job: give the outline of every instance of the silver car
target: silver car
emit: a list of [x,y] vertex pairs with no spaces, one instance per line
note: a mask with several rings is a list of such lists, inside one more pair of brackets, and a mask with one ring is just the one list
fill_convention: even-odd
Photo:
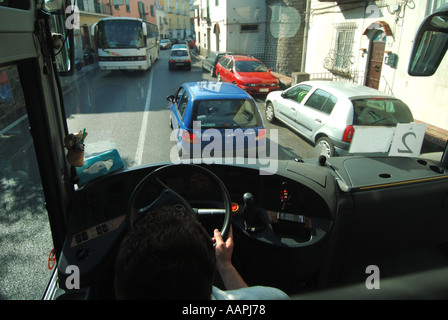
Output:
[[169,70],[171,71],[179,67],[181,67],[185,69],[186,70],[191,70],[191,58],[190,54],[188,50],[184,48],[179,48],[175,49],[172,49],[170,53],[169,61],[168,62]]
[[356,125],[369,126],[395,126],[399,123],[408,123],[413,122],[413,116],[408,106],[400,100],[375,89],[351,83],[331,81],[307,81],[298,84],[284,91],[271,92],[266,98],[266,120],[272,122],[276,119],[282,122],[321,149],[321,154],[326,156],[345,155],[349,154],[349,149]]

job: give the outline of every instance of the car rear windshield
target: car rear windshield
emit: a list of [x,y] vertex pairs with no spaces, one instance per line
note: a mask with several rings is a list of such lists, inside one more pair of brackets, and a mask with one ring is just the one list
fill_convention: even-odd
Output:
[[200,100],[195,102],[195,108],[194,106],[195,113],[192,120],[201,122],[201,127],[205,129],[210,128],[224,129],[229,128],[243,128],[258,127],[262,126],[262,121],[255,103],[251,100],[247,99],[231,99],[227,100]]
[[186,50],[175,50],[171,51],[171,56],[188,56],[188,54]]
[[390,126],[394,126],[398,123],[406,123],[413,122],[413,117],[411,111],[405,103],[397,99],[370,98],[364,99],[352,100],[354,108],[354,114],[353,125],[367,125]]

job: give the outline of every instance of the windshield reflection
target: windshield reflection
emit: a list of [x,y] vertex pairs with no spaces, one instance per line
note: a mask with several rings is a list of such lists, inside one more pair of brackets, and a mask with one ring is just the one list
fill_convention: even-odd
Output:
[[[350,142],[358,127],[363,127],[358,132],[367,136],[371,132],[377,132],[376,140],[387,137],[388,142],[371,144],[371,149],[377,151],[378,145],[390,147],[396,124],[426,123],[428,132],[432,126],[431,117],[443,128],[441,118],[427,115],[434,112],[425,107],[430,104],[439,110],[440,104],[428,102],[430,98],[439,101],[441,96],[435,93],[435,85],[425,86],[403,74],[404,50],[399,51],[399,41],[406,42],[408,37],[404,32],[401,40],[390,25],[394,20],[385,13],[377,24],[364,21],[367,17],[374,18],[362,9],[353,8],[350,18],[335,8],[334,12],[322,11],[323,3],[311,0],[311,11],[302,4],[288,6],[281,4],[254,7],[250,4],[240,4],[238,13],[227,13],[237,27],[231,29],[216,18],[219,11],[227,4],[224,0],[217,5],[201,3],[199,11],[193,6],[192,24],[189,23],[188,6],[168,8],[165,3],[156,3],[154,10],[145,11],[145,18],[156,26],[145,33],[141,24],[126,19],[123,10],[112,9],[112,16],[122,15],[111,25],[107,18],[97,24],[81,22],[81,29],[75,32],[76,49],[93,48],[93,58],[87,62],[79,55],[75,75],[61,78],[69,131],[75,133],[86,127],[89,134],[85,142],[85,157],[89,158],[111,149],[118,150],[126,168],[161,162],[175,162],[172,151],[181,137],[173,137],[174,128],[170,128],[170,116],[167,96],[176,95],[181,85],[188,82],[201,82],[206,89],[218,87],[220,83],[214,69],[205,64],[206,57],[231,52],[252,56],[261,61],[236,61],[234,72],[259,73],[272,71],[281,83],[282,96],[275,99],[289,100],[283,109],[273,104],[272,112],[268,111],[267,90],[261,80],[239,84],[235,77],[233,85],[250,86],[254,91],[255,106],[250,105],[251,113],[262,117],[253,120],[266,126],[266,155],[275,154],[279,160],[292,160],[298,158],[316,158],[320,155],[341,156],[322,149],[330,147],[336,141]],[[307,79],[334,82],[356,83],[366,87],[376,87],[385,99],[372,99],[368,96],[351,98],[352,111],[342,116],[337,105],[345,101],[341,96],[303,84],[299,88],[295,85]],[[178,67],[171,72],[168,68],[171,50],[160,47],[161,40],[169,40],[182,45],[190,37],[196,41],[189,49],[191,58],[191,70]],[[249,120],[241,117],[233,122],[220,120],[217,115],[233,112],[209,108],[194,119],[201,122],[202,129],[246,127]],[[158,56],[147,71],[127,71],[125,54],[131,55],[134,60],[145,59],[143,54],[133,52],[145,50],[144,42],[152,36],[157,44]],[[324,139],[324,135],[314,136],[310,133],[322,122],[338,119],[337,129],[325,133],[332,139]],[[422,138],[423,144],[414,148],[422,153],[439,152],[444,148],[438,141]],[[106,48],[108,64],[121,63],[117,70],[100,70],[98,66],[98,48]],[[357,145],[348,155],[378,155],[365,146]],[[131,7],[127,17],[141,18],[142,14]],[[441,44],[447,36],[432,32],[427,34],[428,38],[440,37]],[[311,120],[298,113],[298,105],[308,112]],[[269,121],[267,117],[281,118],[282,113],[287,121]],[[90,10],[84,2],[82,7],[86,12]],[[208,20],[209,33],[203,28]],[[422,52],[421,59],[431,59]],[[407,143],[415,136],[407,135]],[[418,19],[408,12],[409,19]],[[201,21],[200,11],[207,20]],[[405,146],[400,145],[397,150],[405,150]],[[388,149],[380,155],[388,155]],[[374,126],[380,131],[371,131]],[[416,92],[422,95],[416,98]]]

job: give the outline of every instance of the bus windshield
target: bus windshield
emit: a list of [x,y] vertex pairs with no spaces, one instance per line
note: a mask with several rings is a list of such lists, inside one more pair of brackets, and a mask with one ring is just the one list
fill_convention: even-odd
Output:
[[105,20],[98,23],[98,43],[100,48],[140,48],[144,46],[144,38],[142,30],[142,25],[140,21],[126,20]]

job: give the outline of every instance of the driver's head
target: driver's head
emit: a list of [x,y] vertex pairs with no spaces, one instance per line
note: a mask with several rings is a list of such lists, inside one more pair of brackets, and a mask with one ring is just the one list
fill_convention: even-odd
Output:
[[115,290],[117,299],[210,299],[215,268],[215,257],[213,244],[211,238],[193,213],[187,210],[180,210],[172,206],[166,206],[149,213],[136,223],[135,227],[124,239],[118,251],[115,268]]

